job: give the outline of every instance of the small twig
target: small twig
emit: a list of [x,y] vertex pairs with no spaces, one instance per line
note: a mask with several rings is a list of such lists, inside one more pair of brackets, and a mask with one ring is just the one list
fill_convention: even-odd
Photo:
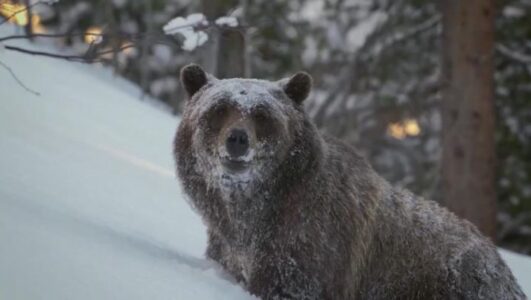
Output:
[[[26,39],[43,37],[46,38],[63,38],[71,36],[98,36],[105,37],[109,36],[107,34],[97,33],[92,33],[88,32],[86,33],[72,33],[68,34],[64,33],[50,34],[39,34],[25,35],[27,34],[21,35],[15,35],[3,37],[0,38],[0,42],[17,39]],[[125,33],[124,36],[126,36]]]
[[[86,63],[92,63],[99,62],[103,61],[100,56],[114,52],[112,50],[108,50],[95,53],[95,58],[89,58],[84,56],[76,55],[65,55],[48,52],[30,50],[14,46],[5,45],[4,47],[5,49],[32,55],[50,57],[50,58],[63,59],[69,61],[79,62]],[[128,44],[121,47],[117,51],[122,51],[126,49],[131,48],[135,46],[134,44]]]
[[[21,13],[22,13],[39,4],[43,2],[40,1],[38,1],[30,5],[25,7],[25,8],[19,10],[8,16],[2,21],[0,22],[0,26],[7,22],[18,14]],[[2,5],[1,2],[0,5]]]
[[0,66],[1,66],[8,71],[18,84],[27,91],[37,96],[40,96],[40,93],[33,90],[25,85],[17,76],[13,71],[11,68],[1,61],[0,62]]
[[514,51],[510,49],[506,46],[502,44],[498,44],[495,49],[502,54],[507,57],[517,62],[519,62],[525,64],[531,64],[531,55],[526,54]]
[[43,38],[64,38],[74,36],[96,36],[104,38],[122,37],[126,39],[131,42],[135,42],[139,41],[143,39],[147,39],[151,40],[156,43],[169,45],[170,47],[175,45],[166,35],[160,34],[153,32],[149,34],[140,34],[120,33],[116,35],[113,35],[105,33],[83,33],[77,32],[75,33],[62,33],[46,34],[18,35],[14,35],[10,36],[0,37],[0,42],[4,42],[6,41],[20,39]]
[[[120,32],[116,34],[103,33],[79,32],[72,33],[49,33],[33,34],[29,35],[25,34],[21,35],[15,35],[0,37],[0,42],[19,39],[48,38],[63,38],[75,36],[95,36],[105,38],[109,38],[118,37],[127,39],[131,41],[138,41],[142,39],[151,39],[157,43],[173,46],[174,44],[169,42],[167,37],[175,35],[175,33],[171,34],[159,34],[155,32],[147,33],[135,34]],[[234,30],[242,30],[248,27],[244,26],[228,27],[214,24],[210,24],[208,25],[185,25],[173,28],[176,29],[181,29],[191,27],[197,31],[204,31],[211,28],[218,30],[228,28]]]
[[390,39],[384,40],[382,44],[376,45],[374,50],[371,54],[372,56],[376,56],[387,49],[389,49],[393,46],[406,40],[412,37],[414,37],[423,32],[430,29],[439,24],[441,20],[441,16],[437,14],[420,24],[404,32],[391,37]]
[[10,50],[19,52],[32,55],[43,56],[54,58],[63,59],[70,61],[77,61],[82,60],[85,58],[84,57],[76,55],[64,55],[47,52],[37,51],[30,50],[18,47],[7,45],[3,47],[7,50]]

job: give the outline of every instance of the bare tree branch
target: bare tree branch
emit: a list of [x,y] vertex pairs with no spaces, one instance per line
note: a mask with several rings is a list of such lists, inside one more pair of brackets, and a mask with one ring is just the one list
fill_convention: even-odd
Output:
[[31,36],[25,35],[15,35],[0,37],[0,43],[5,41],[21,39],[42,38],[65,38],[75,36],[91,36],[102,37],[103,39],[118,38],[123,38],[127,42],[135,43],[139,43],[145,39],[152,43],[168,45],[168,46],[175,47],[176,43],[170,39],[165,35],[161,33],[154,32],[142,34],[120,33],[113,35],[106,33],[84,33],[76,32],[74,33],[63,33],[41,34],[32,34]]
[[[168,37],[174,34],[160,34],[156,32],[149,32],[141,34],[130,34],[117,31],[109,33],[93,33],[89,32],[63,33],[36,33],[30,32],[23,35],[15,35],[0,37],[0,43],[11,40],[41,38],[63,38],[75,36],[97,36],[105,39],[122,38],[126,40],[125,44],[120,47],[113,46],[113,49],[98,52],[98,45],[92,42],[85,53],[81,55],[73,55],[61,54],[50,52],[33,50],[11,45],[0,45],[4,49],[30,55],[47,57],[82,63],[92,63],[109,61],[109,59],[105,59],[101,56],[112,53],[114,60],[116,54],[122,51],[135,46],[140,43],[147,44],[150,40],[154,43],[167,44],[171,46],[175,46]],[[220,30],[226,28],[227,25],[219,25],[214,22],[209,22],[206,24],[193,24],[174,27],[173,30],[191,27],[195,31],[204,31],[208,29],[216,29]],[[29,12],[32,7],[44,2],[41,0],[30,4],[8,16],[0,22],[0,26],[4,24],[20,13]],[[16,75],[9,66],[0,61],[0,65],[9,72],[19,85],[29,92],[35,95],[41,94],[27,87]],[[245,26],[227,26],[235,30],[242,30]],[[113,41],[115,46],[117,41]]]
[[387,49],[391,48],[393,46],[419,34],[432,28],[440,24],[441,19],[441,15],[434,15],[434,16],[419,24],[419,25],[408,30],[407,31],[396,34],[389,39],[385,40],[380,44],[375,47],[374,51],[371,52],[371,56],[376,56]]
[[[84,63],[93,63],[105,61],[100,57],[106,54],[113,53],[114,50],[109,50],[98,52],[96,52],[92,58],[90,57],[78,55],[65,55],[48,52],[39,51],[31,50],[14,46],[7,45],[3,47],[8,50],[19,52],[32,55],[50,57],[50,58],[63,59],[69,61],[79,62]],[[134,47],[135,45],[131,43],[123,46],[118,49],[120,51],[130,48]]]
[[82,61],[86,60],[84,56],[74,55],[64,55],[47,52],[40,51],[36,51],[22,48],[19,47],[6,45],[7,46],[4,46],[5,49],[32,55],[43,56],[54,58],[63,59],[70,61]]
[[10,74],[20,86],[30,93],[31,93],[37,96],[40,96],[40,93],[35,91],[32,89],[26,86],[17,76],[11,68],[1,61],[0,62],[0,66],[1,66],[9,72]]
[[[106,38],[110,36],[109,34],[97,33],[91,33],[89,32],[85,33],[81,33],[77,32],[75,33],[65,33],[43,34],[33,34],[29,36],[25,34],[23,35],[14,35],[3,37],[0,38],[0,42],[3,42],[11,40],[20,39],[39,38],[37,37],[50,38],[63,38],[73,36],[96,36],[104,38]],[[133,35],[127,34],[123,33],[125,34],[120,35],[120,37],[131,38],[135,37]]]
[[[133,34],[125,32],[118,32],[113,34],[107,33],[76,32],[72,33],[36,33],[29,35],[25,34],[21,35],[13,35],[0,37],[0,42],[19,39],[46,38],[63,38],[75,36],[95,36],[105,38],[103,39],[115,38],[119,37],[133,41],[137,41],[141,39],[150,39],[157,43],[163,44],[174,45],[169,43],[167,37],[169,36],[173,36],[173,34],[164,34],[152,31],[147,33]],[[194,30],[199,31],[204,31],[208,29],[220,29],[225,28],[225,26],[212,23],[208,25],[185,25],[176,27],[173,29],[183,29],[189,27],[193,27]],[[243,30],[249,27],[240,25],[239,26],[229,27],[234,30]]]

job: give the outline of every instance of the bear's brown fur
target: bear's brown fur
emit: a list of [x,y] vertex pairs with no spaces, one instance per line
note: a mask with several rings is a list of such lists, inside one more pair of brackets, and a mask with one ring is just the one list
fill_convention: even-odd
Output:
[[[481,235],[473,225],[457,217],[435,203],[415,196],[407,191],[394,188],[381,178],[354,149],[338,140],[320,134],[305,114],[302,103],[311,89],[311,77],[303,72],[288,79],[277,82],[249,79],[231,79],[219,80],[207,74],[198,65],[189,65],[181,71],[181,80],[189,96],[175,139],[175,153],[178,174],[194,208],[199,212],[208,228],[207,256],[219,263],[253,294],[265,299],[526,299],[513,276],[490,241]],[[233,143],[247,154],[235,158],[228,150],[229,143]],[[236,128],[240,141],[234,134]]]

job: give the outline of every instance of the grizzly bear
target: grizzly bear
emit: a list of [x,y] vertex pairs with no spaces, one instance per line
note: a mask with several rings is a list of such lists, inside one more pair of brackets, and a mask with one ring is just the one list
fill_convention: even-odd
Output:
[[181,82],[189,96],[175,138],[174,149],[178,175],[194,209],[200,214],[207,227],[208,241],[206,255],[218,263],[251,293],[263,299],[526,299],[510,271],[491,242],[470,223],[457,217],[434,202],[420,198],[405,190],[394,188],[376,173],[353,148],[338,140],[319,133],[304,111],[303,104],[311,89],[312,78],[301,71],[290,78],[275,82],[255,79],[217,79],[192,63],[181,70]]

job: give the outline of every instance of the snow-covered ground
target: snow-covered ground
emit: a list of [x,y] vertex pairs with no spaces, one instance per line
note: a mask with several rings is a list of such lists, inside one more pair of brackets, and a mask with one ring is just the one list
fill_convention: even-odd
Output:
[[114,79],[111,72],[102,68],[2,51],[0,61],[8,65],[27,86],[41,93],[40,97],[27,92],[19,86],[7,71],[0,67],[0,299],[247,299],[251,298],[242,288],[226,279],[218,269],[203,258],[206,241],[205,229],[199,218],[186,203],[174,174],[171,143],[178,120],[165,111],[139,99],[140,91],[124,80]]
[[[163,110],[138,99],[139,91],[131,84],[113,77],[109,71],[97,66],[89,66],[4,51],[0,51],[0,61],[8,65],[27,86],[41,93],[38,97],[22,89],[5,69],[0,68],[0,299],[248,299],[252,297],[229,279],[214,265],[202,258],[206,242],[205,229],[198,216],[189,208],[176,181],[171,153],[171,143],[178,120]],[[527,293],[531,295],[531,258],[501,251]]]

